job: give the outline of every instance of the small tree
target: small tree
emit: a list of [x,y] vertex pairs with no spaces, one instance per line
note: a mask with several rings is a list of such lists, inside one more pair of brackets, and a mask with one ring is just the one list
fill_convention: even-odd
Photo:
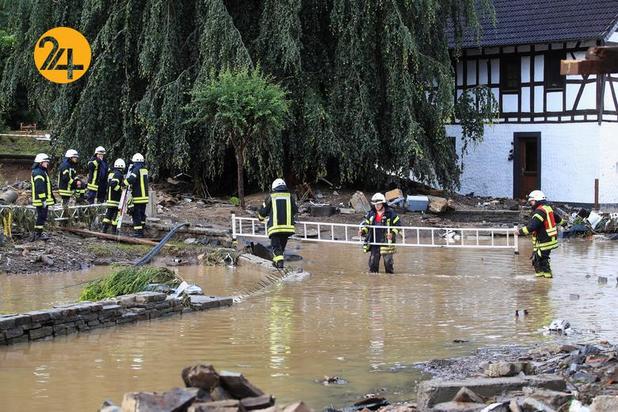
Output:
[[[195,89],[190,107],[195,112],[191,120],[206,126],[211,144],[233,146],[237,165],[237,181],[240,206],[244,208],[244,168],[249,159],[247,155],[251,157],[265,147],[281,150],[280,137],[289,108],[289,103],[285,96],[286,92],[269,77],[261,72],[260,68],[233,71],[226,69],[215,75]],[[280,158],[281,153],[273,153],[273,160]]]

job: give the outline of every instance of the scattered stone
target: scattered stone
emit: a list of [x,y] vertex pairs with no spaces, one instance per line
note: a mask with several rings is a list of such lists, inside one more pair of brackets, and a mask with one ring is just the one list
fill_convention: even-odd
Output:
[[184,368],[181,373],[182,379],[187,387],[191,387],[200,388],[206,391],[210,392],[211,390],[219,385],[219,376],[212,365],[199,364],[190,367]]
[[197,238],[188,238],[184,240],[184,243],[187,244],[195,244],[197,240],[195,239]]
[[523,392],[526,397],[535,399],[541,401],[554,409],[559,409],[565,404],[569,402],[573,399],[573,395],[569,393],[565,392],[555,391],[544,389],[537,388],[523,387]]
[[213,401],[218,401],[230,399],[233,399],[233,396],[223,388],[220,386],[215,386],[210,393],[210,397],[211,397]]
[[482,403],[456,402],[451,401],[437,404],[430,411],[437,412],[480,412],[487,406]]
[[564,334],[566,330],[570,328],[570,324],[568,321],[561,319],[554,319],[550,324],[548,328],[549,332],[556,332],[562,334]]
[[339,208],[339,213],[342,214],[352,214],[356,213],[356,210],[353,208]]
[[284,406],[283,412],[313,412],[313,410],[308,407],[307,406],[304,402],[300,401],[289,405],[285,407]]
[[542,402],[538,400],[531,398],[525,398],[523,402],[522,408],[524,411],[543,412],[555,412],[555,410]]
[[597,280],[598,282],[598,284],[607,284],[608,282],[608,281],[607,277],[599,276]]
[[105,400],[107,401],[104,401],[100,409],[99,408],[99,412],[122,412],[121,408],[113,403],[113,402],[109,400]]
[[245,410],[239,400],[232,399],[226,400],[207,402],[203,402],[195,403],[188,408],[186,412],[241,412]]
[[331,377],[327,376],[326,375],[323,379],[318,381],[320,383],[324,385],[341,385],[349,383],[346,379],[336,376]]
[[578,294],[573,294],[573,293],[569,295],[569,299],[575,301],[573,300],[578,300],[580,299],[580,295]]

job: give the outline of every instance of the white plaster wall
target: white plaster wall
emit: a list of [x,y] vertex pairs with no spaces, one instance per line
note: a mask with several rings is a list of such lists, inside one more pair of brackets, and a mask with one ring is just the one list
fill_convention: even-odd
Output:
[[[484,141],[476,146],[470,145],[467,155],[462,157],[463,167],[461,193],[474,193],[481,196],[513,197],[513,161],[507,160],[515,132],[541,132],[541,188],[550,199],[567,202],[590,203],[594,202],[594,178],[604,175],[603,187],[607,187],[607,192],[602,192],[601,203],[618,203],[618,174],[616,162],[618,162],[618,125],[589,123],[544,124],[498,124],[486,127]],[[446,134],[457,137],[457,151],[461,153],[461,127],[456,125],[448,125]],[[613,184],[616,189],[609,189],[611,176],[614,176]],[[601,139],[601,128],[608,126],[604,131]],[[601,162],[601,151],[605,160]]]
[[618,204],[618,123],[603,123],[600,127],[600,154],[599,163],[600,167],[599,174],[599,203],[605,203]]

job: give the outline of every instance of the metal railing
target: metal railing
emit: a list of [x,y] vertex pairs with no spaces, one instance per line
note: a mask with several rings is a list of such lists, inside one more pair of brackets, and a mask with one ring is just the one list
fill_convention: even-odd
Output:
[[[407,247],[428,247],[486,249],[509,249],[518,254],[518,236],[516,228],[446,228],[426,227],[397,226],[398,235],[393,235],[394,243],[386,243],[372,242],[366,243],[372,245]],[[374,232],[372,238],[376,239],[375,232],[378,228],[389,230],[383,226],[362,226],[358,224],[350,224],[304,221],[300,221],[295,223],[296,233],[291,239],[304,241],[362,245],[367,242],[357,234],[360,228],[365,227]],[[266,223],[250,217],[239,217],[232,214],[232,235],[234,240],[241,237],[267,238]]]

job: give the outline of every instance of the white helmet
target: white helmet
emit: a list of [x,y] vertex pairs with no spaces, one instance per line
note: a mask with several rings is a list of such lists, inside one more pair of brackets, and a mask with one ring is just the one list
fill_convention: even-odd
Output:
[[104,147],[100,146],[98,146],[95,150],[95,154],[106,154],[106,151]]
[[144,162],[144,158],[142,154],[138,153],[135,153],[132,158],[131,161],[134,163],[140,162]]
[[114,168],[123,169],[125,169],[126,165],[124,160],[120,158],[118,159],[116,159],[113,165]]
[[36,155],[34,161],[36,163],[40,163],[46,161],[50,162],[50,159],[48,155],[44,153],[40,153]]
[[282,186],[286,186],[286,184],[284,180],[280,178],[278,178],[274,180],[272,184],[271,189],[274,190],[279,187]]
[[530,202],[532,200],[539,201],[543,201],[547,199],[544,193],[540,190],[533,190],[528,196],[528,202]]
[[79,155],[77,151],[73,149],[70,149],[66,151],[65,156],[67,158],[79,157]]
[[386,203],[386,201],[385,196],[381,193],[376,193],[372,196],[371,200],[371,204],[376,205],[380,203]]

